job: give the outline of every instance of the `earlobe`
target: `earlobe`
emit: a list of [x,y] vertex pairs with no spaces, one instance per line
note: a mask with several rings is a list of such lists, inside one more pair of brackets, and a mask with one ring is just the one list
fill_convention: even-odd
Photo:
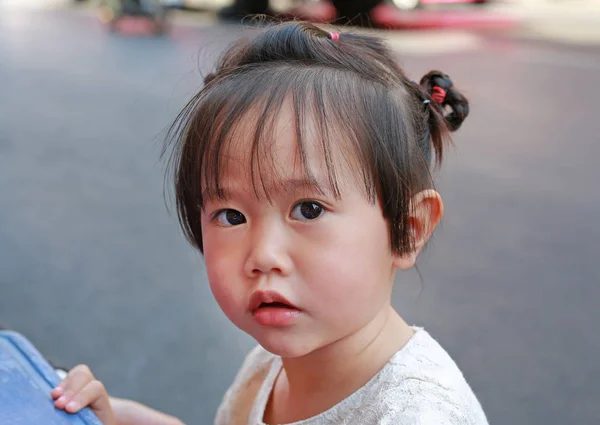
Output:
[[413,196],[409,209],[409,228],[408,230],[411,241],[412,251],[396,256],[394,260],[394,266],[398,269],[405,270],[410,268],[414,265],[419,254],[430,238],[443,215],[444,209],[442,199],[438,192],[432,189],[428,189],[420,192]]
[[395,256],[393,263],[395,269],[403,270],[407,270],[414,266],[416,262],[417,254],[415,251],[411,251],[411,252]]

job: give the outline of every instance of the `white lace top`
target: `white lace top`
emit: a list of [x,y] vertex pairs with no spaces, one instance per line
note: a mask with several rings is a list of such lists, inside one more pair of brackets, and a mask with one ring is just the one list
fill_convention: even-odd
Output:
[[[455,363],[441,346],[422,328],[413,328],[416,332],[406,345],[393,356],[383,369],[361,388],[341,402],[321,414],[289,425],[419,425],[487,425],[486,417],[480,404]],[[259,346],[250,352],[237,375],[235,381],[226,393],[216,416],[215,425],[263,425],[264,412],[276,378],[282,367],[281,358],[270,353]]]

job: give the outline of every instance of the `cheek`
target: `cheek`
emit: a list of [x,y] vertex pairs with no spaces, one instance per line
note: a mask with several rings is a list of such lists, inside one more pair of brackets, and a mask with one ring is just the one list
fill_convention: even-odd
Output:
[[235,257],[237,253],[233,250],[227,249],[226,244],[220,243],[218,238],[212,238],[210,231],[203,234],[204,257],[207,275],[211,291],[220,307],[230,320],[236,322],[236,314],[245,311],[244,306],[246,300],[244,299],[245,293],[236,284],[239,280],[237,274],[238,266],[238,262]]
[[306,281],[315,286],[310,290],[316,294],[313,298],[318,300],[321,311],[339,316],[339,320],[353,320],[359,311],[369,315],[376,309],[380,308],[382,302],[390,296],[392,277],[392,257],[390,252],[388,228],[387,224],[378,211],[369,211],[368,214],[332,223],[322,235],[322,248],[313,256],[315,263],[309,268],[311,275]]
[[[229,316],[235,305],[235,297],[230,288],[225,284],[228,280],[226,272],[227,268],[222,266],[222,261],[213,261],[210,254],[205,256],[206,270],[210,288],[217,302],[223,311]],[[204,251],[208,253],[209,251]]]

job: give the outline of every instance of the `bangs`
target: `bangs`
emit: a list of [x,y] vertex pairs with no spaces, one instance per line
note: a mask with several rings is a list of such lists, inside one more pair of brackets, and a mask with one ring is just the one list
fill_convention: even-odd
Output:
[[[207,103],[217,102],[222,106],[210,115],[213,124],[205,131],[206,137],[199,143],[204,145],[196,158],[201,171],[200,180],[202,188],[201,199],[226,198],[227,194],[221,185],[225,176],[233,167],[246,171],[256,197],[271,200],[271,191],[287,191],[284,175],[289,174],[289,170],[283,170],[278,162],[275,146],[283,131],[293,132],[295,154],[293,167],[301,168],[303,180],[322,193],[329,192],[338,198],[341,192],[338,182],[338,168],[342,159],[346,164],[351,160],[357,164],[351,141],[357,139],[351,134],[341,134],[341,129],[327,123],[332,122],[331,107],[323,90],[306,79],[306,75],[296,75],[295,84],[290,81],[289,76],[274,84],[273,80],[285,74],[283,69],[272,72],[257,72],[229,81],[232,96],[224,97],[223,86],[217,92],[209,93]],[[312,155],[319,155],[324,165],[324,170],[315,170],[310,159]],[[283,130],[279,122],[281,114],[289,111],[289,119]],[[371,187],[373,182],[366,178],[370,173],[362,172],[365,187]],[[342,137],[351,143],[332,144],[331,139]],[[269,83],[274,85],[268,90],[264,90]]]
[[[361,185],[365,195],[370,202],[376,202],[379,195],[385,205],[391,199],[404,200],[409,183],[408,179],[398,173],[397,169],[412,169],[401,165],[410,160],[411,130],[409,110],[401,100],[405,95],[401,88],[393,89],[377,81],[367,80],[347,71],[317,66],[300,67],[279,63],[267,66],[248,65],[237,68],[235,72],[212,79],[186,106],[170,129],[169,137],[174,147],[169,165],[174,174],[178,215],[189,240],[200,247],[201,230],[198,222],[205,200],[226,199],[228,194],[221,183],[228,166],[243,167],[248,170],[255,196],[270,199],[270,190],[286,190],[272,147],[276,139],[276,122],[282,109],[291,107],[291,131],[295,131],[298,161],[306,180],[319,191],[332,193],[336,198],[341,198],[340,175],[342,166],[350,171]],[[310,169],[309,150],[321,155],[326,170]],[[384,183],[391,180],[401,182],[395,189]],[[233,157],[244,162],[240,164],[233,162]],[[323,180],[315,178],[317,173]]]
[[[202,205],[205,198],[225,198],[226,194],[220,183],[226,168],[241,150],[250,154],[244,158],[245,164],[233,164],[248,168],[255,196],[271,198],[264,176],[274,176],[276,182],[280,174],[271,148],[276,140],[275,123],[282,109],[291,106],[293,123],[291,127],[295,134],[299,161],[307,181],[322,191],[330,191],[337,197],[341,195],[336,164],[342,164],[352,170],[363,186],[365,193],[371,201],[375,200],[377,191],[374,179],[374,160],[372,149],[368,149],[374,128],[369,107],[369,98],[390,97],[383,86],[378,94],[372,84],[363,84],[358,96],[356,88],[361,82],[344,72],[321,68],[297,68],[280,66],[269,69],[254,68],[207,86],[206,90],[189,108],[195,119],[186,132],[185,150],[182,157],[190,165],[188,185]],[[317,181],[314,170],[310,169],[308,158],[308,139],[325,161],[327,182]]]

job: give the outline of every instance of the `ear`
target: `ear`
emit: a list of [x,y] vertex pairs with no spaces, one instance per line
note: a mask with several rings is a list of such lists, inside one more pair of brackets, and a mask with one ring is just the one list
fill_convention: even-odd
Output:
[[428,189],[420,192],[413,196],[409,208],[409,227],[408,231],[411,239],[411,251],[394,257],[394,266],[398,269],[405,270],[411,268],[415,263],[418,255],[429,239],[443,215],[444,209],[442,199],[438,192],[432,189]]

